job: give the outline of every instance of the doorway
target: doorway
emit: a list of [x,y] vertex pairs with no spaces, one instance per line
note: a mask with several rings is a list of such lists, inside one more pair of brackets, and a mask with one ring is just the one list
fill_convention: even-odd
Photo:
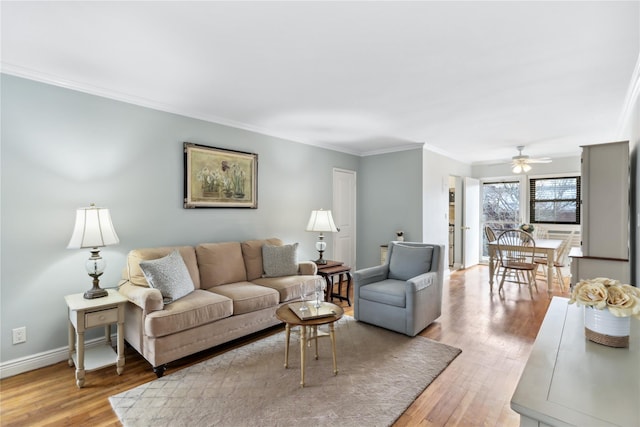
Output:
[[478,264],[480,255],[480,212],[479,189],[479,180],[473,178],[454,176],[449,176],[449,182],[448,241],[447,255],[448,266],[452,271],[471,267]]
[[349,266],[355,271],[356,267],[356,171],[333,168],[333,204],[332,211],[335,224],[339,231],[338,233],[334,233],[333,240],[333,259],[338,260]]

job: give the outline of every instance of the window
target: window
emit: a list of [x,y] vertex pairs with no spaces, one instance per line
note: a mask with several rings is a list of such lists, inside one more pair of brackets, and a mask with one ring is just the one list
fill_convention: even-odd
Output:
[[[517,228],[520,223],[520,181],[510,181],[508,182],[484,182],[482,189],[482,212],[484,225],[491,227],[496,234],[500,234],[504,230]],[[483,243],[482,252],[483,256],[488,256],[488,250],[486,236],[483,234]]]
[[576,177],[543,178],[535,179],[530,179],[530,223],[536,223],[561,224],[580,224],[580,176]]

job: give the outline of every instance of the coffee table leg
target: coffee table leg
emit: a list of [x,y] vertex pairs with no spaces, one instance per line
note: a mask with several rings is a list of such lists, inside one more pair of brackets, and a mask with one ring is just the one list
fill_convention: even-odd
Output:
[[305,370],[306,340],[306,336],[307,330],[306,326],[302,325],[300,327],[300,341],[301,363],[301,381],[300,383],[301,387],[304,387]]
[[313,327],[314,331],[315,350],[315,358],[317,361],[318,357],[318,326],[315,326]]
[[333,366],[334,371],[334,375],[337,375],[338,373],[337,363],[336,346],[335,334],[334,323],[330,323],[329,325],[330,337],[332,346]]
[[286,368],[288,368],[288,356],[289,352],[290,336],[290,330],[291,328],[289,324],[287,323],[285,327],[286,335],[285,355],[285,359],[284,366]]

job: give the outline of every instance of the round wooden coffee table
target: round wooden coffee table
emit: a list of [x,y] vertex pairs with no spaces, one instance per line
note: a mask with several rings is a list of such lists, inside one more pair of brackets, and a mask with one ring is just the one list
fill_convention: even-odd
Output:
[[[276,313],[276,317],[285,323],[286,333],[285,360],[284,366],[288,369],[288,360],[290,337],[290,332],[292,327],[300,326],[301,377],[300,385],[304,388],[305,372],[306,347],[308,339],[315,339],[315,359],[318,359],[318,349],[317,345],[318,333],[318,326],[328,324],[332,348],[333,365],[334,375],[338,374],[336,351],[335,330],[334,323],[342,317],[344,313],[343,309],[339,306],[328,302],[322,302],[322,310],[330,313],[321,317],[310,318],[303,320],[292,310],[296,310],[299,303],[286,304],[277,309]],[[314,310],[312,301],[307,302],[310,310]]]

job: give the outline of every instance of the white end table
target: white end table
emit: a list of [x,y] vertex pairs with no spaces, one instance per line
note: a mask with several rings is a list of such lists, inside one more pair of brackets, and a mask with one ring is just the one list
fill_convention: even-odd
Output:
[[[83,387],[85,382],[85,371],[90,371],[115,364],[117,374],[120,375],[123,371],[125,363],[124,352],[124,311],[125,305],[128,300],[114,289],[109,289],[107,297],[91,299],[85,299],[82,293],[64,296],[68,307],[69,327],[69,366],[76,366],[76,383],[79,388]],[[85,353],[84,342],[84,336],[87,329],[101,326],[105,327],[106,344],[90,348]],[[111,346],[110,326],[112,323],[117,323],[117,354]]]

